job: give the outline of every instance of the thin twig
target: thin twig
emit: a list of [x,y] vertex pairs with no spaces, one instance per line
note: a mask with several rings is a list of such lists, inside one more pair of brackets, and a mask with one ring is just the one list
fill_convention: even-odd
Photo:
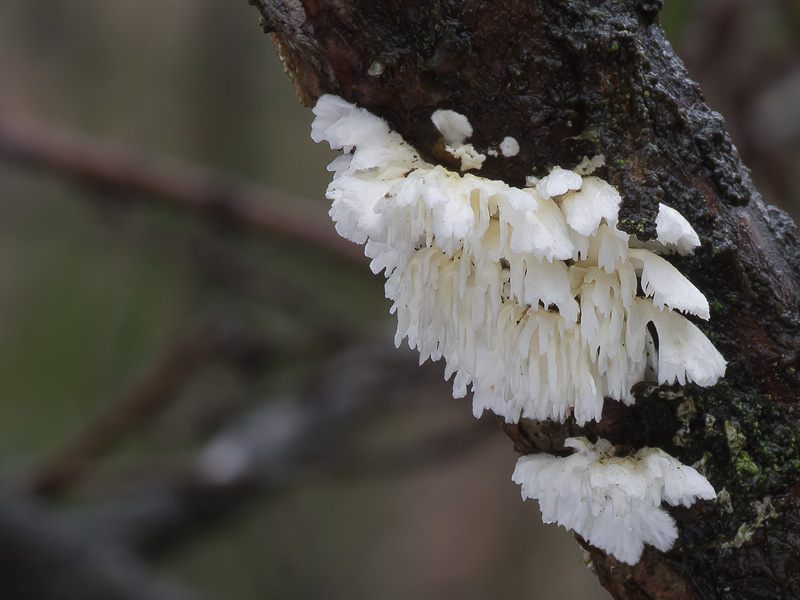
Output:
[[[182,541],[210,523],[240,513],[253,501],[285,490],[290,486],[345,477],[376,477],[405,472],[441,461],[478,446],[494,428],[487,422],[448,427],[446,432],[417,441],[413,447],[388,449],[367,457],[351,445],[354,430],[363,424],[363,419],[382,413],[388,407],[412,398],[422,402],[441,395],[449,395],[449,387],[442,379],[436,364],[420,368],[413,352],[363,345],[338,354],[318,374],[319,379],[298,394],[257,406],[226,425],[193,459],[136,471],[147,474],[140,478],[125,477],[123,485],[114,477],[116,492],[102,494],[104,498],[73,516],[81,529],[89,527],[122,544],[158,552]],[[413,369],[416,377],[407,376]]]
[[199,368],[225,347],[228,351],[237,351],[223,345],[229,341],[219,332],[205,328],[197,331],[181,340],[168,350],[158,362],[123,394],[86,421],[62,446],[56,448],[34,471],[28,483],[29,490],[42,495],[52,495],[64,490],[81,477],[95,458],[113,446],[142,423],[157,413],[174,398],[177,392]]
[[140,557],[118,543],[88,530],[75,527],[69,520],[46,509],[32,499],[0,494],[0,596],[5,600],[200,600],[207,597],[196,593],[149,570]]
[[364,264],[365,259],[359,247],[340,238],[319,206],[272,190],[236,180],[212,170],[177,162],[160,162],[114,143],[100,141],[52,127],[21,122],[0,115],[0,158],[22,165],[48,172],[75,182],[115,189],[156,199],[180,209],[201,213],[213,218],[220,218],[255,231],[321,249],[349,262]]

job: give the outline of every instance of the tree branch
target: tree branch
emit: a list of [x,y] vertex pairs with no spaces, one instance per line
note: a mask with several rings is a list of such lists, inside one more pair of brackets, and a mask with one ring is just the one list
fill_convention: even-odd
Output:
[[97,539],[55,517],[29,499],[25,501],[0,494],[0,576],[3,597],[15,600],[202,600],[200,596],[169,582],[157,580],[149,573],[144,564],[113,542]]
[[251,354],[256,348],[253,338],[239,336],[234,340],[232,336],[213,328],[200,328],[174,345],[157,361],[155,365],[118,398],[104,406],[64,443],[58,447],[35,468],[27,484],[30,490],[41,495],[51,495],[62,491],[80,479],[95,459],[167,405],[200,367],[219,354],[241,355],[243,351]]
[[99,188],[115,190],[159,200],[170,206],[218,220],[224,220],[249,230],[323,250],[345,261],[366,264],[362,250],[339,237],[319,206],[278,192],[238,181],[211,170],[176,162],[162,163],[112,143],[98,141],[69,132],[30,123],[24,124],[0,114],[0,158],[19,165],[47,172],[77,183]]
[[126,481],[121,492],[108,494],[108,498],[74,515],[75,522],[80,527],[122,544],[156,552],[198,533],[198,529],[240,512],[254,500],[260,500],[291,485],[321,478],[392,473],[445,458],[479,443],[484,423],[475,423],[466,429],[455,427],[445,435],[437,435],[410,452],[387,452],[365,459],[352,456],[350,444],[353,430],[368,416],[383,413],[393,405],[408,404],[408,398],[419,398],[419,402],[428,402],[436,389],[442,391],[447,387],[432,364],[421,369],[413,352],[359,345],[345,350],[326,362],[316,379],[295,394],[258,405],[227,424],[190,460],[177,469],[147,470],[144,478],[134,482]]
[[[524,453],[561,449],[564,438],[576,435],[607,438],[616,445],[661,447],[687,465],[699,462],[722,499],[671,511],[682,529],[676,546],[666,555],[648,548],[639,564],[629,567],[589,546],[600,580],[618,598],[786,598],[800,590],[800,551],[793,541],[800,533],[800,516],[797,480],[800,475],[800,446],[793,441],[800,426],[798,359],[800,348],[800,248],[796,229],[783,212],[764,206],[717,113],[709,109],[658,25],[659,0],[560,1],[556,0],[467,1],[251,0],[261,13],[302,103],[310,106],[321,94],[332,93],[383,117],[430,162],[456,168],[430,118],[433,111],[445,107],[466,115],[475,130],[470,140],[481,152],[511,134],[521,143],[514,158],[488,157],[476,174],[520,186],[527,175],[546,173],[556,164],[571,169],[585,156],[604,155],[606,166],[597,173],[621,193],[620,228],[642,240],[652,239],[660,201],[683,213],[701,237],[702,245],[696,255],[671,259],[709,298],[712,320],[700,325],[729,362],[726,378],[713,388],[636,386],[636,404],[629,407],[607,399],[602,421],[581,427],[569,419],[563,424],[526,420],[505,429]],[[773,511],[758,516],[768,502]]]

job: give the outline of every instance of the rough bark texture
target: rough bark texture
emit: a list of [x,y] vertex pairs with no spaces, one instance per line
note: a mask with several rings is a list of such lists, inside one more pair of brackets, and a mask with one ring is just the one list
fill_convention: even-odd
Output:
[[435,109],[450,108],[466,115],[476,131],[470,141],[482,152],[510,134],[520,142],[520,153],[513,158],[489,157],[478,174],[520,186],[526,175],[544,173],[556,164],[570,169],[584,156],[604,155],[606,167],[599,173],[622,193],[621,227],[643,240],[653,236],[658,203],[665,202],[686,216],[701,236],[702,246],[694,256],[673,261],[710,300],[711,321],[697,323],[729,361],[727,376],[713,388],[638,385],[634,407],[607,400],[602,421],[585,425],[526,421],[504,427],[520,452],[562,452],[564,438],[575,435],[602,436],[619,445],[662,447],[686,464],[698,464],[720,494],[718,500],[671,511],[682,531],[674,548],[664,555],[648,547],[639,565],[628,567],[580,540],[590,552],[601,583],[618,599],[724,598],[731,599],[800,598],[800,462],[798,384],[800,252],[796,227],[783,212],[764,206],[725,131],[722,118],[706,106],[701,93],[671,49],[658,23],[658,0],[509,0],[502,3],[480,0],[251,0],[262,14],[264,30],[271,34],[302,103],[311,106],[322,93],[334,93],[383,117],[430,161],[456,168],[429,116]]

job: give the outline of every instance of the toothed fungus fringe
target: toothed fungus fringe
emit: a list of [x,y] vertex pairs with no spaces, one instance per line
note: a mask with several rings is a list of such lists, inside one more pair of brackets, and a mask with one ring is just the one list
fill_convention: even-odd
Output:
[[[421,360],[445,358],[447,378],[454,374],[454,396],[463,397],[471,385],[475,415],[488,408],[513,423],[522,418],[563,420],[572,413],[579,424],[600,419],[604,396],[632,404],[631,385],[652,376],[660,383],[693,381],[708,386],[724,373],[725,361],[699,329],[676,310],[707,319],[710,314],[705,296],[673,266],[649,249],[631,247],[631,237],[616,227],[621,198],[616,190],[603,180],[556,167],[533,188],[514,188],[502,182],[454,172],[427,163],[381,119],[338,98],[324,95],[316,106],[312,137],[346,152],[329,166],[336,173],[326,195],[334,202],[330,212],[340,235],[363,245],[374,272],[386,271],[386,293],[398,318],[397,345],[404,339],[420,352]],[[696,236],[676,211],[663,207],[658,243],[684,250]],[[448,141],[461,140],[472,128],[449,113],[449,129]],[[658,351],[648,326],[652,322],[658,334]]]
[[[312,137],[344,152],[328,166],[335,174],[327,192],[338,233],[364,247],[374,273],[386,272],[385,290],[398,321],[396,345],[405,340],[420,352],[420,361],[446,359],[445,378],[454,376],[453,395],[462,398],[472,388],[474,415],[488,409],[514,424],[521,418],[564,421],[571,414],[579,425],[600,418],[605,397],[633,404],[632,386],[638,382],[714,384],[725,372],[725,361],[698,327],[681,313],[709,319],[709,305],[702,293],[659,253],[691,254],[700,240],[685,218],[669,206],[659,205],[656,240],[644,243],[616,228],[621,197],[611,185],[593,174],[603,158],[586,159],[572,171],[556,167],[542,179],[529,178],[529,187],[523,188],[429,164],[380,118],[335,96],[326,95],[316,105]],[[648,449],[624,460],[613,458],[606,443],[573,442],[579,453],[567,459],[523,457],[515,475],[542,502],[545,519],[556,520],[624,560],[638,559],[643,542],[667,549],[675,538],[674,523],[660,507],[661,496],[637,492],[644,481],[663,481],[664,500],[707,497],[714,492],[702,476],[661,451]],[[441,109],[431,116],[449,152],[462,160],[462,169],[479,168],[485,156],[464,142],[473,132],[465,116]],[[548,491],[548,460],[561,461],[569,471],[567,496]],[[669,487],[686,472],[703,481],[708,488],[691,487],[674,497]],[[602,509],[584,514],[574,507],[589,492]],[[602,499],[611,484],[596,482],[618,472],[623,488]],[[500,144],[505,156],[517,154],[520,144],[508,136]],[[671,474],[656,478],[653,464]],[[559,512],[558,506],[569,507],[576,514]]]
[[615,457],[615,449],[608,441],[601,439],[593,445],[585,438],[568,438],[564,445],[576,452],[564,459],[545,454],[524,456],[519,459],[512,478],[514,482],[520,484],[523,498],[538,499],[544,522],[554,522],[578,533],[593,545],[610,553],[623,562],[634,565],[639,560],[646,543],[662,551],[670,550],[678,534],[674,519],[661,507],[662,501],[672,506],[690,506],[697,499],[713,499],[717,496],[708,481],[693,468],[684,465],[660,449],[644,447],[631,456]]

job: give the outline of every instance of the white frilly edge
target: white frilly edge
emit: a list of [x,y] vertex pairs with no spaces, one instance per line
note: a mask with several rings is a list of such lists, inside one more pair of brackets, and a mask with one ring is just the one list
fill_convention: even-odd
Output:
[[[579,424],[600,418],[604,397],[632,403],[631,385],[643,380],[711,385],[725,372],[725,361],[700,330],[678,311],[708,319],[709,307],[704,295],[656,251],[692,251],[698,237],[680,213],[662,205],[657,220],[657,238],[648,249],[616,227],[621,198],[616,190],[602,179],[557,167],[531,187],[519,189],[504,183],[429,165],[381,119],[334,96],[322,96],[315,109],[312,137],[346,153],[330,163],[335,175],[326,195],[333,201],[330,213],[341,236],[364,245],[374,272],[386,271],[386,294],[398,319],[396,344],[407,338],[409,346],[419,349],[421,360],[445,358],[447,378],[454,376],[454,395],[461,398],[471,386],[475,415],[487,409],[514,423],[522,417],[561,420],[572,414]],[[597,166],[593,159],[577,170],[586,174]],[[467,135],[467,124],[459,123],[459,136]],[[653,323],[659,339],[653,339],[647,323]]]
[[512,478],[521,488],[523,498],[538,499],[544,522],[558,524],[579,534],[590,543],[628,564],[638,563],[646,543],[662,551],[671,549],[678,534],[674,519],[663,509],[662,504],[690,506],[698,499],[713,500],[716,496],[714,489],[703,475],[657,448],[642,448],[631,456],[615,457],[615,449],[608,441],[601,439],[593,445],[585,438],[568,438],[564,445],[576,452],[565,459],[545,454],[524,456],[519,459]]
[[[328,166],[335,173],[326,195],[333,201],[330,213],[341,236],[364,245],[374,272],[386,271],[386,293],[398,318],[397,345],[404,339],[420,352],[420,360],[446,358],[445,377],[454,376],[454,396],[464,396],[471,384],[476,417],[486,408],[514,423],[521,417],[563,420],[571,413],[579,424],[600,418],[605,396],[632,403],[631,385],[642,380],[711,386],[725,373],[725,360],[697,326],[680,313],[709,319],[709,305],[702,293],[658,253],[691,254],[701,241],[687,220],[674,209],[660,204],[654,240],[644,243],[616,228],[621,197],[610,184],[590,174],[602,164],[602,157],[586,159],[572,171],[556,167],[541,180],[532,176],[526,189],[429,165],[383,120],[336,97],[322,95],[316,107],[311,137],[345,153]],[[629,456],[618,456],[610,442],[571,438],[565,444],[576,451],[565,459],[549,455],[523,456],[518,462],[512,479],[522,485],[522,496],[539,499],[544,521],[560,523],[627,564],[638,562],[645,543],[667,551],[678,537],[674,521],[660,504],[688,506],[697,499],[714,499],[714,489],[701,474],[659,449],[644,448]],[[472,131],[467,120],[454,112],[433,119],[449,142],[462,144]]]

